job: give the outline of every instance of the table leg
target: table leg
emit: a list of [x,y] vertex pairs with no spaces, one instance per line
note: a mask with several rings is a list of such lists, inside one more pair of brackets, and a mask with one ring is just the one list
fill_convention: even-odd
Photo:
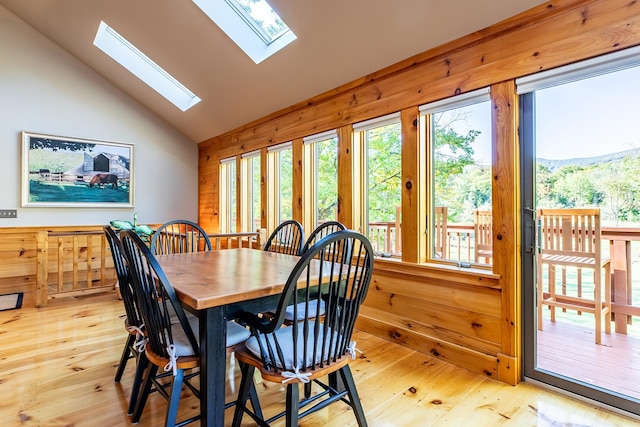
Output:
[[200,335],[201,366],[200,379],[201,387],[200,391],[201,421],[201,426],[214,427],[224,426],[225,386],[226,340],[226,323],[224,307],[212,307],[201,312],[199,323]]

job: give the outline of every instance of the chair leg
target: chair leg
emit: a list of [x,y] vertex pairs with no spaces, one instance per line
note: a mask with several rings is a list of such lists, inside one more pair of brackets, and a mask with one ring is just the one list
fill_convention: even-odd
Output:
[[299,384],[298,382],[287,385],[286,398],[286,427],[298,427],[299,407]]
[[250,383],[249,398],[250,401],[255,415],[264,420],[264,416],[262,412],[260,403],[258,398],[257,391],[253,379]]
[[[238,393],[238,397],[235,406],[234,415],[232,425],[232,427],[239,427],[241,424],[243,416],[246,410],[246,403],[252,393],[255,393],[255,400],[257,403],[257,393],[255,390],[255,386],[253,382],[253,378],[255,367],[251,365],[243,363],[240,363],[240,368],[242,375]],[[258,415],[255,410],[257,405],[254,405],[253,396],[251,396],[254,413]],[[257,407],[260,411],[261,416],[261,410],[258,402]]]
[[339,377],[337,372],[333,372],[328,375],[329,382],[329,386],[334,389],[340,392],[345,390],[344,382],[341,379],[341,377]]
[[343,383],[347,390],[349,395],[349,400],[353,409],[356,419],[358,423],[359,427],[367,427],[365,416],[351,371],[349,365],[345,365],[344,367],[339,370]]
[[166,416],[165,427],[173,427],[176,423],[179,404],[183,384],[184,380],[184,370],[178,369],[175,376],[173,378],[167,412]]
[[143,381],[143,377],[144,373],[147,368],[149,362],[144,353],[140,353],[137,358],[137,362],[135,375],[130,398],[130,402],[127,415],[131,416],[134,412],[135,408],[140,392],[141,385]]
[[[537,271],[537,301],[536,305],[537,311],[537,324],[538,330],[543,331],[543,306],[544,290],[543,269],[542,264],[540,260],[538,260]],[[539,258],[542,255],[538,255]]]
[[125,369],[128,359],[132,357],[132,348],[136,337],[132,334],[128,334],[128,336],[121,357],[117,370],[114,380],[115,383],[119,383],[121,379]]
[[611,265],[607,264],[604,269],[605,273],[604,281],[605,285],[604,294],[606,315],[605,313],[605,333],[610,334],[611,332],[611,277],[610,266]]
[[152,380],[156,375],[158,367],[152,363],[148,363],[143,375],[143,383],[140,389],[140,394],[138,397],[132,417],[132,423],[136,425],[139,421],[141,416],[148,397],[150,393],[153,381]]
[[304,384],[304,398],[307,399],[311,396],[312,384],[313,382],[311,381],[309,382]]

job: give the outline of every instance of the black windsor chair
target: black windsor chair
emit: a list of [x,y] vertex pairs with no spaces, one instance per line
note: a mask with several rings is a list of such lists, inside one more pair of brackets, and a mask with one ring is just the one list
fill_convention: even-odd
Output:
[[151,252],[156,255],[205,251],[212,251],[212,245],[207,233],[197,224],[187,220],[180,219],[167,222],[160,226],[153,234],[151,240]]
[[[306,252],[313,244],[325,237],[336,232],[346,230],[345,226],[339,222],[335,221],[328,221],[318,226],[310,235],[303,246],[302,253]],[[315,317],[324,315],[325,309],[325,305],[324,301],[313,301],[309,303],[309,309],[312,317]],[[295,318],[293,313],[294,309],[293,306],[288,306],[285,312],[285,320],[288,322],[293,322]],[[298,315],[303,318],[307,313],[302,310],[303,306],[297,308]]]
[[304,231],[302,225],[298,222],[294,220],[286,220],[281,223],[270,235],[264,247],[264,251],[274,252],[292,255],[301,255],[304,242]]
[[[169,401],[166,417],[165,426],[183,425],[199,419],[199,414],[176,424],[180,396],[183,385],[189,388],[199,398],[199,391],[190,380],[199,373],[200,357],[200,349],[197,337],[199,333],[196,322],[189,322],[175,291],[155,257],[142,239],[132,230],[121,231],[120,237],[131,276],[136,298],[145,326],[146,335],[148,339],[144,351],[148,363],[145,369],[139,397],[136,403],[132,418],[134,425],[139,420],[153,385],[158,392]],[[249,330],[230,320],[227,325],[226,347],[232,347],[244,341],[249,335]],[[261,413],[255,389],[249,391],[249,395],[257,412]],[[170,378],[171,382],[164,382],[163,378]],[[159,367],[163,369],[163,373],[158,374]],[[226,405],[232,406],[234,401]]]
[[119,291],[125,310],[125,318],[124,322],[125,328],[128,334],[116,373],[114,380],[115,383],[119,383],[126,367],[127,361],[132,358],[136,357],[136,371],[134,377],[128,410],[128,415],[132,415],[136,402],[141,382],[142,374],[145,364],[144,353],[139,352],[146,341],[143,329],[144,325],[138,309],[127,265],[125,260],[122,246],[119,238],[116,232],[110,225],[104,226],[105,235],[110,247],[118,280]]
[[[350,405],[360,427],[367,425],[351,371],[348,364],[349,360],[355,357],[356,347],[351,338],[359,308],[367,293],[371,279],[373,264],[373,251],[367,238],[357,232],[348,230],[335,233],[321,239],[304,254],[288,278],[273,318],[265,318],[247,312],[241,319],[252,327],[252,337],[236,349],[236,357],[241,363],[242,377],[232,425],[236,427],[240,426],[244,413],[248,414],[258,425],[265,426],[285,415],[288,427],[298,426],[298,419],[337,401],[342,401]],[[256,368],[260,370],[263,380],[286,384],[286,410],[267,420],[249,409],[245,403],[253,382],[253,375]],[[286,306],[299,307],[299,302],[326,300],[327,313],[321,318],[306,317],[290,326],[283,327]],[[311,382],[320,386],[321,391],[308,398],[299,399],[299,383]],[[311,280],[312,263],[320,263],[320,280]],[[345,388],[338,387],[337,375],[339,375]],[[329,377],[328,384],[319,380],[325,376]],[[308,409],[299,415],[300,409],[309,405]]]
[[346,227],[341,223],[337,221],[326,221],[316,227],[308,237],[302,249],[302,253],[306,252],[311,246],[324,237],[333,233],[346,230]]

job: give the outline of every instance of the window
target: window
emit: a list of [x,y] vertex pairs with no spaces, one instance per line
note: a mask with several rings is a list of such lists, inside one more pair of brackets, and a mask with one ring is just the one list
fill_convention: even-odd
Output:
[[312,230],[320,224],[327,221],[337,219],[338,195],[337,173],[338,143],[336,130],[330,131],[304,138],[303,178],[304,182],[304,199],[303,208],[305,209],[303,223],[305,229]]
[[532,129],[535,166],[535,207],[563,209],[586,208],[599,208],[603,227],[636,227],[640,221],[640,189],[637,184],[637,177],[640,172],[640,140],[638,136],[637,118],[640,111],[637,100],[640,95],[640,86],[631,83],[640,80],[640,47],[625,50],[521,78],[516,81],[518,94],[529,97],[529,102],[523,102],[523,123]]
[[402,168],[401,159],[401,134],[400,115],[398,113],[354,124],[353,129],[360,146],[363,188],[362,197],[362,228],[372,244],[375,252],[397,256],[401,255],[400,227],[401,223],[401,172]]
[[138,49],[105,23],[101,21],[93,44],[100,49],[164,97],[183,111],[187,110],[201,101],[199,98]]
[[261,180],[261,160],[259,151],[256,151],[242,155],[241,170],[241,196],[242,204],[242,231],[249,232],[258,230],[261,226],[261,188],[260,184]]
[[428,219],[429,258],[485,265],[492,264],[492,229],[491,130],[491,106],[488,88],[429,104],[420,107],[423,126],[427,131],[427,141],[430,160],[428,167],[429,184]]
[[272,222],[268,225],[271,231],[284,220],[292,219],[293,215],[292,204],[293,200],[292,189],[293,180],[292,179],[293,168],[292,153],[292,143],[286,143],[268,148],[268,155],[269,167],[268,171],[269,181],[269,193],[268,197],[270,206],[269,212],[273,212]]
[[257,64],[288,45],[296,39],[295,35],[265,0],[192,0],[196,5],[217,25]]
[[236,157],[221,160],[220,169],[220,206],[219,211],[220,215],[220,229],[222,233],[235,233],[237,230],[237,207],[236,184]]

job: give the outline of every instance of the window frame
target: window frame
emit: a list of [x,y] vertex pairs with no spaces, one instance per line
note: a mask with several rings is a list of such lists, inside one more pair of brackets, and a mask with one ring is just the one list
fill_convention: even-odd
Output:
[[[267,150],[267,159],[268,203],[268,226],[269,230],[274,230],[282,221],[293,218],[293,145],[291,141],[266,148]],[[282,154],[288,151],[291,156],[291,181],[290,185],[291,197],[290,203],[291,207],[291,213],[284,219],[282,215],[282,180],[281,176],[282,170]]]
[[[391,125],[399,125],[398,136],[400,140],[400,181],[402,181],[402,124],[400,111],[390,114],[361,122],[353,124],[353,132],[355,144],[358,147],[357,152],[359,165],[357,169],[359,189],[358,204],[360,208],[361,215],[356,219],[360,232],[365,235],[371,240],[369,233],[370,214],[369,213],[369,174],[370,170],[369,165],[369,138],[368,131]],[[400,185],[399,190],[399,210],[396,211],[395,244],[396,251],[389,253],[385,251],[377,251],[377,256],[381,256],[397,258],[402,258],[402,244],[400,227],[402,212],[402,188]]]
[[[487,264],[480,263],[472,259],[473,253],[469,254],[470,260],[455,260],[450,257],[442,258],[435,256],[436,218],[435,187],[435,161],[433,140],[434,132],[432,119],[434,115],[464,107],[491,101],[490,86],[486,87],[419,106],[419,121],[422,131],[421,136],[424,140],[427,155],[426,170],[427,183],[426,188],[426,213],[427,241],[426,261],[430,263],[436,263],[450,265],[456,265],[460,267],[471,267],[483,269],[493,269],[493,263]],[[489,143],[493,144],[492,136]],[[491,185],[495,185],[492,180]],[[445,245],[447,239],[445,235]]]
[[[318,144],[330,140],[334,140],[336,147],[336,162],[339,154],[338,150],[339,146],[338,131],[334,129],[309,136],[303,138],[303,226],[305,230],[313,230],[319,225],[318,220],[318,205],[317,200],[318,190],[317,186],[318,182],[319,161]],[[336,175],[336,205],[338,196],[338,178]],[[337,220],[337,208],[336,213],[334,220]]]
[[243,13],[239,11],[226,0],[192,0],[221,30],[257,64],[279,51],[298,38],[293,32],[287,24],[289,30],[278,37],[269,42],[265,41]]
[[219,209],[219,227],[221,233],[234,233],[237,229],[237,175],[236,171],[237,167],[237,158],[234,156],[220,160],[220,192]]
[[[256,231],[256,222],[261,222],[261,216],[260,212],[261,206],[261,192],[260,188],[261,174],[261,152],[259,150],[241,155],[241,183],[240,190],[241,221],[240,230],[243,232],[252,232]],[[257,183],[256,180],[256,161],[257,163]],[[261,223],[257,227],[257,229],[261,228]],[[255,211],[257,201],[257,212]]]

